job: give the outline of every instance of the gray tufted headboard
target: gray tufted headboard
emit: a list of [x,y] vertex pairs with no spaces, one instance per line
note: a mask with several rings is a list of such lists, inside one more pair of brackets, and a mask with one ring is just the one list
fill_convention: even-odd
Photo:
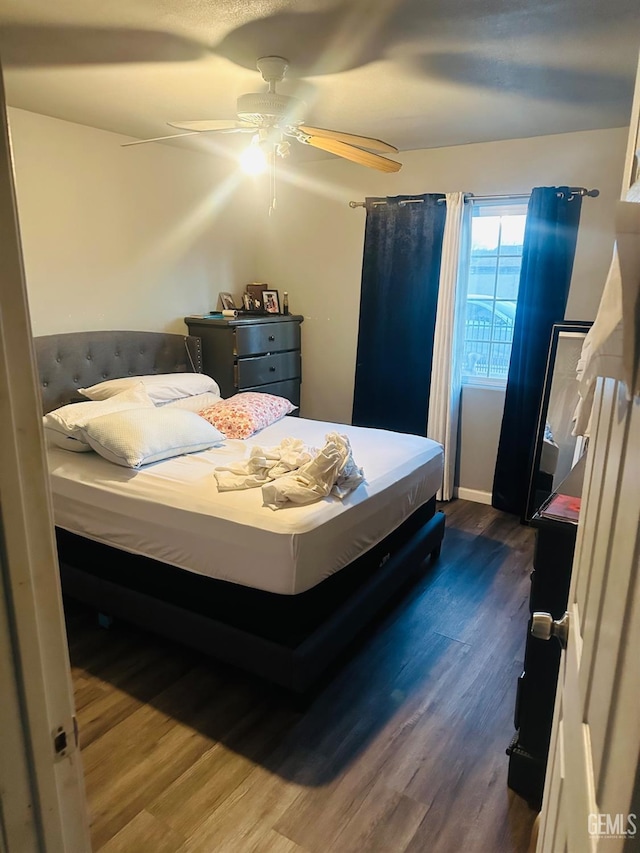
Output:
[[44,336],[34,338],[35,351],[44,413],[72,401],[80,396],[77,389],[95,384],[109,378],[160,373],[189,372],[202,372],[201,341],[196,336],[140,331],[86,331]]

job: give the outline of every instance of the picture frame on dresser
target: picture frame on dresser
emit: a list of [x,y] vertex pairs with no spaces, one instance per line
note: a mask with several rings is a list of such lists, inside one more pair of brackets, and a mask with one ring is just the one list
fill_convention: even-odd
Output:
[[264,310],[268,314],[281,314],[280,308],[279,295],[277,290],[266,290],[262,293]]
[[264,308],[263,301],[263,294],[265,290],[269,290],[269,285],[266,283],[251,283],[246,285],[246,291],[250,296],[252,300],[252,309],[262,310]]
[[235,310],[236,308],[235,302],[232,294],[228,292],[219,292],[219,299],[223,310]]

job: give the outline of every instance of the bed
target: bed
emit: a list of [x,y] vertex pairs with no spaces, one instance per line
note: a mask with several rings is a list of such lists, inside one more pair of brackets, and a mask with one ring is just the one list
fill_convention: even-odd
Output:
[[[229,441],[217,448],[148,465],[134,473],[91,453],[75,453],[50,447],[48,457],[63,592],[109,614],[188,645],[301,694],[311,688],[359,632],[424,565],[429,556],[438,556],[444,532],[444,515],[435,509],[435,495],[443,474],[441,446],[424,438],[286,417],[243,442]],[[198,337],[131,331],[64,333],[34,339],[44,413],[80,398],[77,390],[109,378],[162,373],[202,372]],[[274,511],[261,505],[260,489],[218,495],[212,470],[247,453],[252,444],[273,445],[290,435],[315,446],[333,428],[348,434],[356,461],[365,468],[366,481],[342,501],[330,497],[309,506]]]

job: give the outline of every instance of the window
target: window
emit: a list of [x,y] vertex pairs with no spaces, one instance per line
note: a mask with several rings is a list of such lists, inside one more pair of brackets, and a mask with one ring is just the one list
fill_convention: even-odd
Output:
[[507,203],[488,200],[473,202],[471,221],[471,239],[463,345],[462,374],[464,382],[506,382],[510,359],[521,263],[527,203],[518,199]]

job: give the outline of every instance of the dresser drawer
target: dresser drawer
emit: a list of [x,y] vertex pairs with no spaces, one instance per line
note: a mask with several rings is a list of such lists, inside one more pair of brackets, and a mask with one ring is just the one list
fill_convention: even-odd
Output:
[[299,377],[301,372],[301,362],[299,350],[257,357],[239,359],[236,366],[236,384],[238,389],[245,389],[252,386],[263,385]]
[[[252,391],[271,394],[288,399],[293,405],[300,406],[300,381],[297,377],[293,379],[254,387],[243,388],[242,391]],[[291,414],[296,417],[299,413],[297,410]]]
[[235,327],[235,355],[241,357],[247,355],[300,349],[300,324],[296,322],[275,322]]

